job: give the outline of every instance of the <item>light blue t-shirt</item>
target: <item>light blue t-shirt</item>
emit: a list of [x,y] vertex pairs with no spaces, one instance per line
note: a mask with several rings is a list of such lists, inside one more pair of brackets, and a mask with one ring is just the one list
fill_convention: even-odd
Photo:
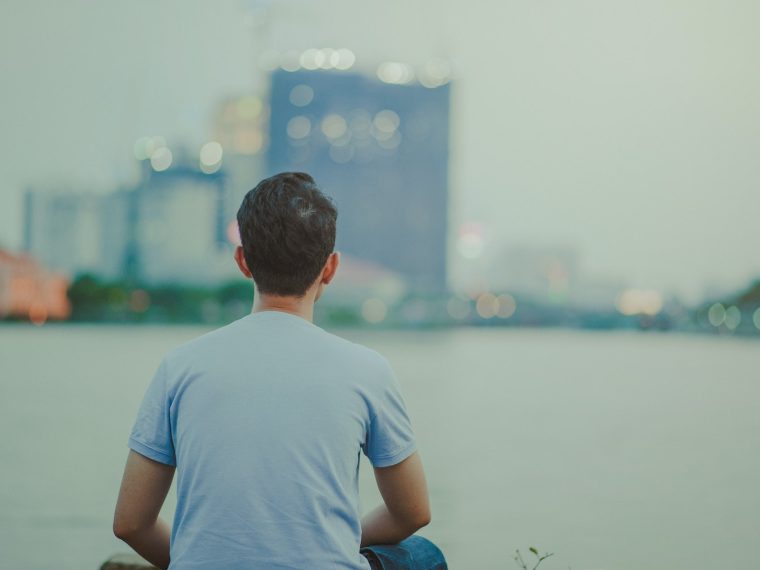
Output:
[[377,351],[337,336],[294,314],[270,310],[251,314],[171,350],[161,362],[145,394],[129,438],[129,447],[154,461],[177,466],[177,506],[171,534],[171,570],[336,569],[367,570],[371,566],[359,552],[361,534],[358,489],[360,451],[378,468],[393,465],[408,457],[416,449],[413,431],[396,377],[387,359]]

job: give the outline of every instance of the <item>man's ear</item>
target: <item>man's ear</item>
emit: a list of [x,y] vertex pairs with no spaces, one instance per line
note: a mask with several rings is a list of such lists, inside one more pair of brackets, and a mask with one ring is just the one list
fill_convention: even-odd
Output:
[[234,258],[240,270],[246,278],[252,278],[252,274],[248,268],[247,263],[245,259],[242,246],[236,246],[234,253]]
[[340,252],[335,251],[330,254],[326,263],[325,268],[322,279],[322,283],[329,284],[336,274],[340,259]]

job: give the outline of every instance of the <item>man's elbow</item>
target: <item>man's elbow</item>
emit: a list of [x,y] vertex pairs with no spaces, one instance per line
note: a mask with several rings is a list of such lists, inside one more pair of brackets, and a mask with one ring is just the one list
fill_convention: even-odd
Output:
[[429,509],[425,510],[418,511],[412,514],[407,520],[408,527],[410,532],[413,533],[431,523],[431,514]]
[[431,520],[431,513],[429,509],[423,513],[421,513],[417,520],[418,529],[422,528],[430,524]]
[[115,537],[120,539],[126,541],[128,537],[132,532],[130,528],[122,522],[118,521],[114,521],[112,529]]
[[128,543],[132,538],[142,530],[141,526],[131,521],[120,519],[115,519],[112,526],[113,533],[116,537]]

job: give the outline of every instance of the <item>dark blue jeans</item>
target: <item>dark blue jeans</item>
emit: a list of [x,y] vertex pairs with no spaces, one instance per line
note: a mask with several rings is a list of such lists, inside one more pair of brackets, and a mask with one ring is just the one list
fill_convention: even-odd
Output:
[[395,545],[377,545],[360,548],[360,552],[368,559],[373,570],[447,570],[448,566],[441,550],[433,543],[424,537],[413,535]]

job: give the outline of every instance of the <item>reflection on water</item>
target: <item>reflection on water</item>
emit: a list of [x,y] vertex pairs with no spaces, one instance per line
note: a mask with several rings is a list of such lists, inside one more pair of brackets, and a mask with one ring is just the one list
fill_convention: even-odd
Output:
[[[755,566],[757,557],[751,546],[760,528],[760,349],[755,341],[670,335],[479,329],[427,333],[342,331],[338,334],[376,348],[390,358],[404,389],[428,475],[434,522],[421,533],[440,543],[454,569],[513,568],[512,551],[534,545],[556,553],[545,568],[640,570],[683,568],[694,570]],[[204,328],[178,327],[0,327],[0,545],[2,568],[95,568],[109,555],[126,547],[111,535],[111,517],[127,449],[126,440],[139,400],[162,355],[172,346],[206,332]],[[368,511],[379,500],[366,459],[362,467],[362,507]],[[171,494],[163,513],[169,518],[175,505]]]

